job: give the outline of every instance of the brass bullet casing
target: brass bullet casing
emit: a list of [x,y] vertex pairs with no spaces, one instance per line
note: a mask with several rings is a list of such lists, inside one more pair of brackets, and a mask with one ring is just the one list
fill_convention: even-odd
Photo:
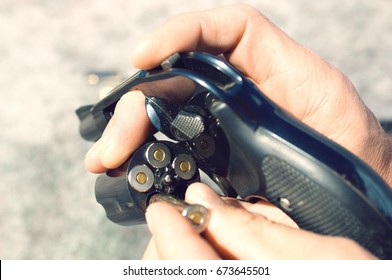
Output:
[[136,181],[140,184],[145,184],[147,181],[147,176],[144,172],[140,172],[138,173],[137,173],[136,177]]
[[165,158],[165,152],[161,149],[157,148],[159,149],[154,150],[153,154],[153,158],[157,161],[161,161],[160,162],[164,160]]
[[187,154],[179,154],[173,161],[172,166],[175,172],[181,179],[188,180],[194,176],[194,175],[197,171],[197,167],[196,163],[193,158],[193,157]]
[[153,185],[154,179],[154,175],[151,169],[145,165],[144,164],[142,165],[137,165],[133,167],[130,171],[128,175],[128,181],[132,188],[137,191],[140,192],[147,192]]
[[155,168],[160,168],[164,167],[170,163],[171,161],[171,153],[168,147],[162,143],[156,143],[153,143],[147,148],[146,153],[146,158],[149,164],[150,164]]
[[185,173],[190,171],[191,169],[191,163],[188,161],[182,161],[179,165],[180,170],[183,172],[185,172]]
[[189,220],[196,230],[200,233],[206,230],[208,226],[210,218],[210,214],[207,208],[201,205],[197,204],[189,204],[182,200],[178,199],[173,196],[165,194],[156,194],[151,197],[149,202],[152,203],[161,201],[169,204],[174,206],[183,216]]

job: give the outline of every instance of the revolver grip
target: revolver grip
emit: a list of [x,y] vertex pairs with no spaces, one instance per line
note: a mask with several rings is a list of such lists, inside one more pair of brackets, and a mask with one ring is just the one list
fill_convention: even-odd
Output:
[[[326,178],[329,174],[324,175],[319,172],[319,179],[312,178],[303,172],[291,163],[275,156],[267,156],[262,159],[261,168],[265,178],[265,195],[268,200],[280,208],[294,220],[300,228],[326,235],[347,237],[357,242],[380,258],[392,258],[392,243],[388,223],[355,189],[347,180],[336,178]],[[338,190],[330,190],[333,183],[333,188]],[[324,170],[326,174],[331,170]],[[360,208],[359,212],[355,208]]]
[[[297,223],[300,228],[324,235],[347,237],[357,242],[380,258],[392,259],[392,227],[387,219],[387,215],[380,210],[380,205],[374,205],[373,194],[364,192],[361,180],[355,184],[342,174],[318,160],[317,155],[307,153],[280,136],[261,126],[252,126],[246,123],[234,113],[224,102],[212,107],[211,111],[217,118],[228,139],[231,154],[228,178],[239,196],[246,200],[255,197],[263,197],[281,209]],[[385,191],[385,201],[380,201],[389,211],[391,194],[385,189],[386,185],[370,168],[361,171],[369,171],[369,174],[360,174],[365,181],[370,177],[375,177],[374,182],[381,184],[373,186],[375,191],[379,189]],[[334,157],[332,150],[328,157]]]

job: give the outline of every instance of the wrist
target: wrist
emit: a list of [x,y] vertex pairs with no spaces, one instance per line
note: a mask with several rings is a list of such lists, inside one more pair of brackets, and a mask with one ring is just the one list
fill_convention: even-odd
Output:
[[379,168],[379,173],[389,185],[392,190],[392,138],[389,136],[384,132],[383,142],[383,146],[382,150],[381,159],[379,162],[380,167]]
[[362,148],[362,152],[359,156],[373,168],[386,182],[392,190],[392,138],[386,134],[379,123],[377,121],[377,124],[372,126],[372,129],[369,130],[368,138],[365,145],[364,144]]

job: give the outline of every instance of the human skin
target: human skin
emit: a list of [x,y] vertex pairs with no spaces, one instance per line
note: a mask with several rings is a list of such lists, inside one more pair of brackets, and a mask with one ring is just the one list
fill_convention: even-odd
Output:
[[[170,19],[135,47],[132,62],[137,68],[148,69],[158,65],[164,59],[173,53],[185,51],[202,51],[214,54],[223,54],[228,61],[253,81],[261,91],[282,108],[304,123],[351,151],[370,165],[392,186],[392,141],[385,133],[372,113],[361,100],[350,80],[340,71],[311,51],[299,45],[273,24],[267,18],[254,8],[244,5],[230,5],[206,11],[178,15]],[[197,235],[181,216],[166,205],[158,203],[151,205],[148,209],[146,217],[154,239],[146,252],[146,257],[161,258],[358,258],[372,258],[372,255],[352,241],[344,238],[323,236],[293,228],[293,223],[285,218],[277,218],[268,211],[271,207],[261,203],[236,205],[225,202],[200,184],[196,184],[198,191],[187,193],[187,201],[195,201],[210,208],[212,217],[210,225],[203,236]],[[148,135],[151,127],[144,108],[144,95],[138,91],[123,95],[101,139],[95,144],[86,156],[85,165],[89,171],[97,173],[120,167],[144,141]],[[171,243],[165,237],[165,231],[175,236],[176,243],[184,241],[184,250],[169,255]],[[277,233],[290,237],[291,242],[283,248],[265,237],[281,236]],[[188,250],[195,238],[204,244],[206,250],[196,255],[188,255],[196,250]],[[222,240],[218,238],[221,229],[227,229],[227,239]],[[249,238],[236,238],[238,233],[247,234]],[[176,229],[163,225],[177,223]],[[252,245],[242,240],[253,240]],[[188,95],[177,98],[186,99]],[[230,213],[230,220],[225,213]],[[203,252],[211,253],[203,256]]]
[[189,186],[187,193],[187,202],[195,204],[202,204],[210,210],[211,216],[208,228],[201,236],[188,221],[183,218],[179,212],[169,205],[155,203],[149,206],[146,213],[147,222],[153,237],[144,254],[143,259],[253,259],[374,259],[374,256],[350,239],[339,237],[324,236],[307,231],[301,230],[285,215],[273,206],[262,203],[253,204],[240,202],[234,199],[223,199],[204,184],[199,183]]

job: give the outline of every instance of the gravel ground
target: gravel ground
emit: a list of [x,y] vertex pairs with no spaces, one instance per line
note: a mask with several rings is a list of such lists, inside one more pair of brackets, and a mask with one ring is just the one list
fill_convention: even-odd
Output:
[[[96,102],[98,92],[102,86],[89,86],[84,75],[90,71],[115,71],[124,77],[136,71],[130,64],[130,54],[134,44],[146,34],[152,31],[167,18],[180,12],[204,9],[233,2],[221,0],[204,0],[194,1],[168,0],[152,1],[142,0],[86,1],[68,0],[1,0],[0,6],[0,125],[3,131],[0,140],[0,170],[2,178],[0,185],[1,204],[0,209],[0,259],[139,259],[150,237],[146,226],[122,227],[114,224],[107,220],[101,207],[95,202],[94,191],[95,175],[89,174],[83,168],[84,155],[91,144],[82,141],[78,134],[78,121],[73,111],[80,105]],[[392,82],[391,78],[392,22],[392,2],[388,0],[336,0],[322,1],[300,0],[294,1],[288,0],[260,1],[243,1],[260,9],[274,22],[300,43],[317,52],[346,73],[352,80],[366,103],[381,118],[392,118]]]

